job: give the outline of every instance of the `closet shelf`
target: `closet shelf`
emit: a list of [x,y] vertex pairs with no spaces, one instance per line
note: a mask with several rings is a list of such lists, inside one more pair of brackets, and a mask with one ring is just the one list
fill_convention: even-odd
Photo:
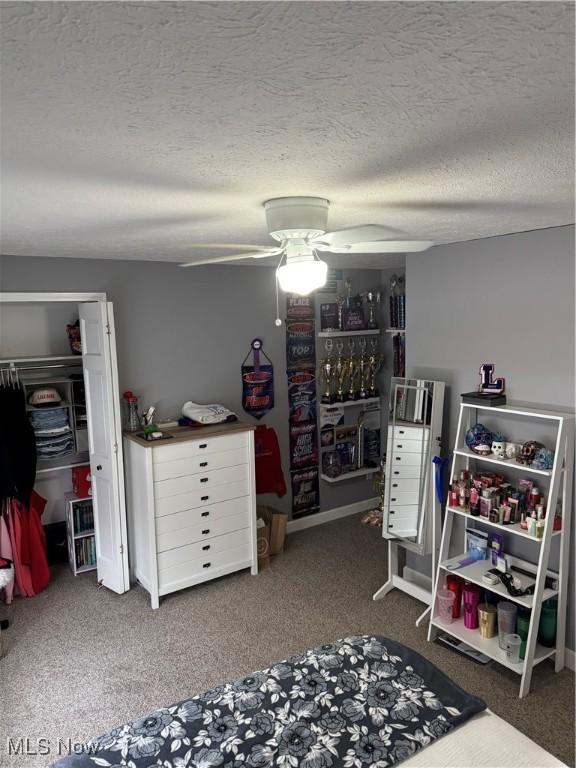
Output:
[[26,363],[36,363],[73,361],[78,364],[82,363],[82,355],[64,355],[62,356],[46,355],[45,356],[29,357],[8,357],[0,359],[0,364],[8,364],[13,363],[16,365]]
[[64,408],[71,408],[71,403],[65,400],[61,400],[58,404],[51,406],[39,406],[27,405],[25,409],[29,412],[33,411],[48,412],[55,409]]
[[66,470],[74,468],[74,467],[89,466],[89,461],[80,462],[58,465],[53,467],[49,467],[41,469],[37,469],[36,474],[37,475]]
[[320,338],[333,338],[337,337],[360,336],[379,335],[381,331],[378,329],[365,329],[367,330],[345,331],[319,331],[317,335]]
[[370,397],[370,398],[354,400],[350,400],[343,402],[335,402],[331,404],[325,403],[320,403],[320,409],[328,409],[341,407],[345,408],[349,407],[366,405],[371,404],[380,403],[380,397]]
[[95,533],[94,529],[92,529],[87,531],[79,533],[74,535],[74,540],[84,538],[95,535]]

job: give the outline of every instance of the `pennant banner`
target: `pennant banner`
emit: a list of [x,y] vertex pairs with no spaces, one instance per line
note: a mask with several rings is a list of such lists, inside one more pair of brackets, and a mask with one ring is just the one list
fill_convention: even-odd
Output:
[[[241,365],[242,385],[242,404],[244,411],[259,420],[274,407],[274,390],[273,365],[262,349],[262,340],[254,339],[251,343],[251,349]],[[253,357],[252,364],[247,364],[248,358]],[[262,364],[260,355],[268,362]]]

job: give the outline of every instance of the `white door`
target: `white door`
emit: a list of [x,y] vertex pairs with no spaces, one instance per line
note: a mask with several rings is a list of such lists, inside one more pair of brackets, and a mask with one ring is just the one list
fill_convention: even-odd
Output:
[[103,302],[80,303],[79,310],[87,413],[90,462],[92,480],[98,581],[118,594],[129,590],[129,581],[125,501],[120,412],[115,337],[112,304]]

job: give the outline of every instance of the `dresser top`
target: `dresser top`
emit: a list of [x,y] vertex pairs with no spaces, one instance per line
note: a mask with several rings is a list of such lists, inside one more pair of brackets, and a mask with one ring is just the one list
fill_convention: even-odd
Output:
[[146,448],[159,447],[166,445],[172,445],[176,443],[202,439],[208,437],[222,436],[244,431],[251,431],[255,430],[256,425],[237,421],[195,428],[185,426],[162,430],[163,433],[172,435],[172,439],[147,440],[140,436],[141,432],[132,433],[130,432],[125,432],[124,437]]

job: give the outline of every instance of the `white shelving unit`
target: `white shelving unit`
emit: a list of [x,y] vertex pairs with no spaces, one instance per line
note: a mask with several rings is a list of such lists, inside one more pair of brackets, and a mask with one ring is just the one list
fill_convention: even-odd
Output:
[[[569,567],[569,546],[572,509],[572,489],[574,458],[574,414],[531,406],[513,405],[492,407],[461,403],[452,463],[451,484],[462,468],[470,469],[472,461],[475,467],[498,465],[515,478],[522,474],[537,476],[546,498],[546,514],[543,538],[535,538],[517,524],[503,525],[478,516],[471,516],[465,508],[447,507],[444,522],[435,581],[433,610],[427,640],[432,641],[440,631],[448,633],[522,676],[518,695],[523,699],[529,692],[533,667],[547,658],[554,657],[556,673],[564,667],[565,647],[566,607]],[[530,611],[530,622],[526,645],[525,659],[512,664],[498,645],[498,637],[483,638],[478,630],[466,629],[462,619],[447,623],[437,614],[436,593],[443,586],[447,573],[454,574]],[[509,557],[510,563],[532,574],[534,578],[519,576],[523,584],[534,583],[534,594],[517,597],[509,595],[503,584],[489,585],[482,581],[482,574],[492,566],[487,559],[456,569],[452,568],[466,555],[449,557],[454,521],[464,516],[475,526],[497,529],[508,536],[517,537],[532,547],[533,560],[523,560],[517,557]],[[512,461],[501,460],[487,456],[479,456],[466,449],[464,435],[471,425],[479,420],[479,411],[486,418],[497,419],[500,415],[518,417],[537,426],[543,421],[555,430],[554,463],[552,470],[540,470]],[[542,602],[555,597],[558,603],[555,647],[547,648],[537,642]],[[550,550],[553,541],[559,543],[558,562],[558,572],[549,569]],[[562,500],[562,529],[553,531],[554,520],[558,499]],[[546,587],[546,580],[551,577],[557,584],[557,588]]]
[[[71,493],[65,495],[66,507],[66,515],[67,535],[70,567],[74,575],[96,569],[96,553],[94,523],[94,517],[91,497],[78,497]],[[79,515],[79,511],[85,514]]]
[[372,397],[368,398],[355,400],[350,400],[343,402],[337,402],[330,404],[324,403],[320,403],[320,409],[328,409],[336,407],[341,407],[343,408],[364,406],[374,404],[380,404],[380,397]]

